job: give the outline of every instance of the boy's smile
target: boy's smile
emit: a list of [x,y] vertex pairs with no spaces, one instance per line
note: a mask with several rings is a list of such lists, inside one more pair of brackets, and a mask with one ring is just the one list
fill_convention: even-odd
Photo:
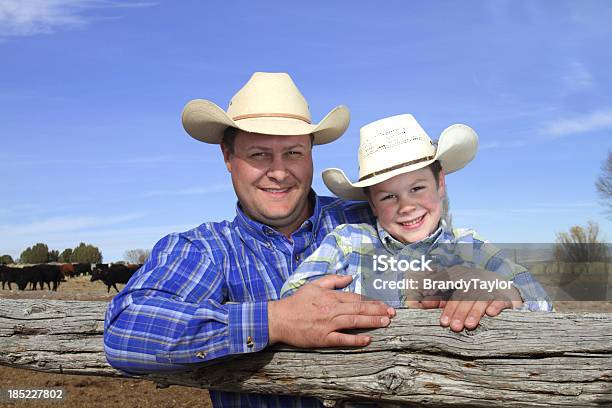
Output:
[[414,171],[398,175],[378,184],[369,187],[369,199],[370,205],[382,227],[396,239],[406,244],[419,241],[430,235],[438,226],[442,214],[442,202],[445,195],[445,186],[444,175],[441,171],[437,183],[429,166]]

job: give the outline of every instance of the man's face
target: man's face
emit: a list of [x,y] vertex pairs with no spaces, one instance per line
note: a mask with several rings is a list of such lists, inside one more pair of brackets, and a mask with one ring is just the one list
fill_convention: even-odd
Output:
[[311,135],[286,136],[260,135],[239,131],[234,140],[234,152],[230,153],[222,144],[222,149],[226,165],[231,174],[234,189],[244,212],[251,218],[276,229],[287,236],[297,229],[310,215],[308,196],[311,186],[313,173]]
[[418,170],[398,175],[383,182],[370,187],[369,203],[382,227],[394,237],[405,244],[417,242],[429,236],[437,227],[441,217],[442,209],[442,203],[445,193],[444,174],[440,171],[438,188],[431,169],[426,167]]

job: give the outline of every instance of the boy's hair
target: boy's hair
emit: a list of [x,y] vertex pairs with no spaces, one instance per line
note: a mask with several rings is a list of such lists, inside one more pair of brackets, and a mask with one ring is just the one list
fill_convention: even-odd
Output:
[[[431,170],[435,180],[436,186],[438,189],[439,185],[439,175],[442,168],[439,162],[440,161],[435,161],[426,167]],[[363,190],[365,194],[369,197],[370,197],[370,192],[369,187],[364,187]]]

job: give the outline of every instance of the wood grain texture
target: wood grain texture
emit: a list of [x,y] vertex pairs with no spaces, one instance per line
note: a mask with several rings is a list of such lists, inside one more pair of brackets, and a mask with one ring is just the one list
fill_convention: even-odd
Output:
[[[328,406],[340,405],[349,400],[374,401],[383,406],[513,407],[536,406],[612,406],[612,314],[576,313],[536,313],[508,311],[494,318],[484,318],[477,330],[454,333],[438,325],[439,311],[400,310],[388,328],[369,331],[373,339],[371,346],[359,349],[334,349],[300,350],[286,346],[273,347],[250,355],[207,364],[189,366],[189,371],[180,373],[140,375],[161,384],[175,384],[232,391],[315,396],[325,401]],[[107,302],[24,300],[0,299],[0,365],[57,373],[111,376],[122,375],[107,364],[103,351],[103,322]]]

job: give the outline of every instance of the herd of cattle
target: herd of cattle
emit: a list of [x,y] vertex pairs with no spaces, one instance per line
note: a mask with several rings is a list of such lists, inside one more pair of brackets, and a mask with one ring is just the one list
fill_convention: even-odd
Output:
[[0,265],[0,279],[3,291],[6,285],[10,291],[12,288],[11,284],[15,283],[19,290],[25,290],[29,287],[32,290],[37,290],[38,285],[42,291],[46,282],[48,290],[56,291],[61,282],[65,282],[67,278],[84,275],[91,275],[90,281],[102,281],[107,287],[107,294],[112,286],[118,293],[117,283],[127,283],[131,277],[142,265],[132,264],[95,264],[81,263],[69,264],[44,263],[35,265],[15,266]]

